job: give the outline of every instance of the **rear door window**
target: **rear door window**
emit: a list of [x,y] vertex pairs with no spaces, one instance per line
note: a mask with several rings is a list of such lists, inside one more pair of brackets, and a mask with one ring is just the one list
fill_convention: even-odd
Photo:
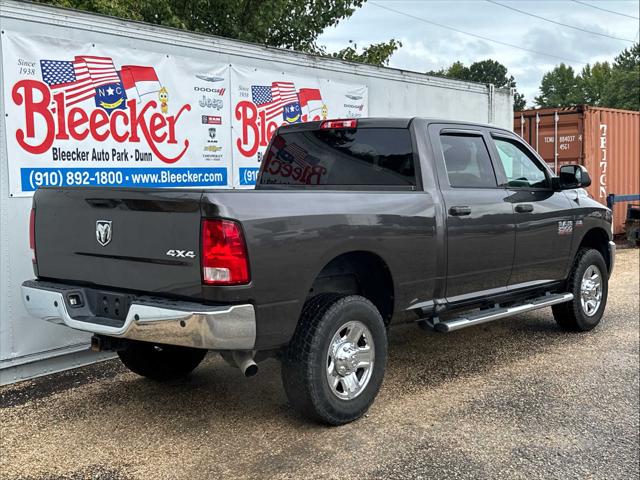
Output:
[[416,186],[416,178],[411,137],[408,129],[394,128],[362,128],[360,129],[321,129],[282,133],[274,138],[266,155],[259,182],[263,185],[323,185],[328,186],[363,185]]
[[463,188],[497,188],[497,182],[487,147],[482,136],[478,135],[454,134],[442,134],[440,138],[449,182],[452,187]]

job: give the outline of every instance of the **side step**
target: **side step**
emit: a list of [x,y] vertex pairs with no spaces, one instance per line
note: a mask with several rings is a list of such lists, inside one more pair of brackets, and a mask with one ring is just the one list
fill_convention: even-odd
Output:
[[488,309],[479,311],[456,318],[444,321],[437,321],[432,324],[433,328],[439,332],[446,333],[458,330],[464,328],[508,317],[513,315],[538,309],[566,302],[573,300],[573,293],[563,293],[561,294],[549,294],[535,298],[523,304],[506,307],[495,307]]

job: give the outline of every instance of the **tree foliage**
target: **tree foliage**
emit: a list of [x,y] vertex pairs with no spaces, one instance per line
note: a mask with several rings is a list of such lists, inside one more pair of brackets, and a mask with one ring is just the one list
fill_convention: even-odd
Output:
[[390,41],[371,45],[358,54],[358,48],[356,43],[349,41],[350,45],[347,47],[337,52],[331,54],[332,57],[352,61],[376,65],[387,65],[391,56],[396,50],[402,46],[402,42],[391,39]]
[[579,99],[580,103],[596,106],[602,106],[604,99],[607,94],[607,87],[610,81],[612,72],[611,65],[607,62],[597,62],[592,66],[587,64],[582,70],[578,77]]
[[636,43],[632,48],[626,49],[619,55],[615,58],[611,71],[611,75],[604,94],[602,103],[607,106],[617,108],[633,110],[640,110],[640,43]]
[[640,110],[640,44],[636,43],[633,47],[623,50],[614,60],[612,64],[605,62],[585,65],[579,74],[575,73],[571,67],[561,64],[544,75],[540,87],[540,95],[534,100],[539,107],[560,107],[584,104],[589,105],[634,110]]
[[495,60],[489,59],[473,63],[468,67],[459,61],[455,62],[446,69],[427,72],[430,75],[488,84],[492,84],[497,88],[514,88],[514,111],[523,110],[526,105],[526,101],[523,95],[517,92],[516,87],[516,81],[512,75],[508,75],[508,71],[506,67]]
[[[209,34],[310,53],[329,55],[317,42],[319,35],[328,27],[337,25],[340,21],[350,17],[367,0],[36,0],[44,3],[160,25]],[[386,65],[390,57],[400,44],[393,39],[389,42],[372,45],[358,53],[356,45],[349,46],[330,56],[380,65]]]
[[540,95],[535,98],[536,105],[547,107],[559,107],[581,103],[581,99],[579,87],[579,81],[572,67],[562,63],[551,71],[546,73],[543,77],[540,87]]

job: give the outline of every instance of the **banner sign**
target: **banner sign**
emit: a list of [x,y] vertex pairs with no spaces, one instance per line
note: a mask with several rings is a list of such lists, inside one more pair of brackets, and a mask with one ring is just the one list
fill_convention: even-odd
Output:
[[30,196],[39,186],[202,187],[252,187],[255,183],[262,155],[275,129],[280,125],[329,118],[354,118],[367,116],[367,86],[342,84],[326,79],[241,68],[131,48],[117,47],[4,31],[2,35],[2,70],[10,196]]
[[354,85],[338,83],[330,80],[313,77],[306,77],[274,71],[243,68],[231,66],[231,94],[233,142],[234,176],[234,187],[238,188],[254,186],[262,158],[269,141],[277,128],[282,125],[333,118],[358,118],[367,116],[368,108],[367,87],[363,85]]
[[39,186],[212,187],[230,186],[231,151],[230,146],[228,65],[204,65],[193,60],[137,50],[131,50],[43,37],[18,35],[5,31],[2,36],[5,119],[11,196],[28,196]]

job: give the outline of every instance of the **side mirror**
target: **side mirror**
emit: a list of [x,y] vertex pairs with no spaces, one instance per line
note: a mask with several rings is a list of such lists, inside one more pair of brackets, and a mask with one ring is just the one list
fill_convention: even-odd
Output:
[[559,175],[554,180],[555,185],[557,190],[565,190],[570,189],[585,188],[591,185],[591,179],[585,167],[578,165],[564,165],[560,167]]

